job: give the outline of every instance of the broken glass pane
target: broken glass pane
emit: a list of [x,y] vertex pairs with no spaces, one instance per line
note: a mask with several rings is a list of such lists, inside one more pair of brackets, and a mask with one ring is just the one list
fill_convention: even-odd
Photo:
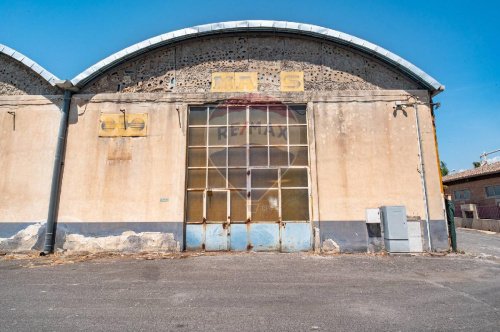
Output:
[[189,148],[188,153],[188,166],[193,167],[206,167],[206,148]]
[[246,107],[241,107],[235,106],[237,107],[229,107],[228,111],[229,121],[229,125],[245,125],[246,123]]
[[209,114],[209,125],[226,125],[227,119],[227,109],[224,105],[223,107],[211,108],[210,107]]
[[308,154],[307,147],[303,147],[291,146],[290,149],[290,165],[293,166],[307,166],[308,164]]
[[246,191],[231,191],[231,212],[230,214],[231,218],[231,222],[242,222],[246,221],[247,217],[247,210],[246,201],[247,203]]
[[278,169],[253,169],[251,172],[251,188],[267,188],[276,187],[278,184]]
[[251,106],[249,110],[250,124],[253,125],[266,125],[267,123],[267,107],[265,106]]
[[253,166],[267,166],[268,164],[268,154],[267,147],[251,147],[250,150],[250,165]]
[[246,148],[233,147],[228,149],[228,165],[231,166],[246,166]]
[[217,147],[215,148],[209,148],[209,166],[212,167],[225,167],[226,165],[226,148]]
[[233,188],[246,188],[247,169],[228,169],[228,182],[230,187]]
[[288,151],[286,146],[282,147],[270,147],[270,166],[288,166]]
[[191,107],[189,113],[189,125],[206,125],[207,123],[207,108],[205,107]]
[[205,188],[206,180],[206,169],[189,169],[188,172],[188,188]]
[[305,126],[290,126],[289,128],[290,144],[307,144],[307,127]]
[[217,169],[208,169],[208,183],[207,187],[210,188],[226,188],[226,169],[224,168],[221,168]]
[[227,143],[227,127],[212,127],[210,128],[209,129],[209,135],[208,139],[209,141],[209,145],[213,146],[216,145],[226,145]]
[[278,190],[251,190],[251,222],[264,221],[279,221],[279,203]]
[[284,169],[285,168],[281,169],[281,173],[282,171],[281,180],[281,187],[308,187],[308,176],[306,168],[294,168]]
[[284,189],[281,191],[282,213],[282,217],[283,221],[305,221],[309,220],[308,189]]
[[267,127],[263,126],[250,126],[249,129],[249,140],[251,145],[267,145]]
[[187,209],[186,214],[187,222],[203,222],[203,192],[199,191],[189,191],[187,194]]
[[206,145],[206,128],[189,128],[189,146],[196,146],[194,145],[202,146]]
[[227,191],[214,191],[208,190],[206,194],[206,201],[207,207],[206,205],[207,215],[207,221],[227,221]]

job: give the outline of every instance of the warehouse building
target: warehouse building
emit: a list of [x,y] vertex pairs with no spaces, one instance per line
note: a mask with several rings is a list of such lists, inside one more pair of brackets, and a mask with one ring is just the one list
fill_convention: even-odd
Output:
[[99,62],[71,80],[60,80],[20,53],[0,45],[0,170],[0,250],[9,251],[62,249],[66,250],[171,251],[188,250],[277,251],[339,250],[345,253],[383,249],[383,229],[377,221],[378,207],[403,205],[413,251],[448,249],[448,241],[436,141],[432,98],[445,87],[409,62],[380,47],[344,33],[312,25],[273,21],[240,21],[204,25],[167,33],[131,46]]

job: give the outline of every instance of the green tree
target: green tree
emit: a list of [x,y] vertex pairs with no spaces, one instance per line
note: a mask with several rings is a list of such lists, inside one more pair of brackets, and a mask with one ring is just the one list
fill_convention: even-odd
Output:
[[475,169],[476,168],[477,168],[481,166],[481,163],[477,161],[476,161],[472,163]]
[[440,163],[441,175],[444,176],[448,175],[449,171],[445,162],[441,161]]

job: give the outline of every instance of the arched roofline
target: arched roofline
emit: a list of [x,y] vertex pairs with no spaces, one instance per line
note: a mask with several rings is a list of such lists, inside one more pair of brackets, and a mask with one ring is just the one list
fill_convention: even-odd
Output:
[[248,20],[246,21],[234,21],[208,24],[196,26],[166,33],[143,41],[126,48],[96,63],[75,77],[71,81],[74,86],[81,88],[95,78],[106,71],[130,59],[154,49],[188,39],[226,33],[257,31],[264,32],[280,32],[311,36],[348,46],[375,57],[405,73],[427,88],[434,95],[444,90],[444,86],[416,66],[391,52],[381,47],[357,37],[334,30],[314,25],[282,21],[256,20]]
[[41,66],[40,65],[23,54],[5,45],[0,44],[0,53],[5,55],[10,58],[19,62],[32,71],[36,74],[40,76],[52,86],[56,86],[56,81],[60,80],[53,74]]

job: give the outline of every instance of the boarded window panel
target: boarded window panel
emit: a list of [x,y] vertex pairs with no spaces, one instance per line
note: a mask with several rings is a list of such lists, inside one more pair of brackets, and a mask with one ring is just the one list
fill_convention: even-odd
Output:
[[307,127],[305,126],[291,126],[289,128],[290,144],[307,144]]
[[282,169],[281,182],[281,187],[308,187],[308,178],[307,169],[303,168],[292,168],[288,169]]
[[250,126],[249,129],[249,141],[251,145],[267,145],[267,127],[263,126]]
[[270,165],[273,166],[288,166],[288,151],[286,146],[282,147],[270,147]]
[[227,208],[227,191],[207,191],[206,204],[207,204],[206,208],[207,212],[207,221],[227,221],[227,215],[228,217]]
[[231,145],[238,145],[242,146],[246,145],[247,140],[246,137],[247,134],[246,127],[237,126],[233,126],[228,128],[228,134],[227,132],[228,138],[228,144]]
[[187,209],[186,214],[187,222],[203,222],[203,192],[199,191],[191,191],[187,193]]
[[263,125],[267,124],[267,107],[263,106],[262,107],[258,106],[254,106],[249,109],[249,113],[250,123],[252,125]]
[[297,106],[291,106],[290,105],[288,114],[289,118],[289,124],[306,124],[307,122],[306,113],[306,109],[304,105],[299,105]]
[[207,187],[210,188],[217,188],[222,189],[226,188],[226,170],[227,169],[224,168],[220,169],[208,169],[208,183]]
[[193,167],[206,167],[206,148],[189,148],[188,153],[188,166]]
[[192,169],[188,170],[188,188],[192,189],[193,188],[205,188],[206,182],[206,169]]
[[282,213],[282,217],[283,221],[309,221],[308,189],[284,189],[281,191]]
[[229,186],[232,188],[246,188],[246,185],[247,173],[246,169],[228,169],[228,178]]
[[266,188],[277,187],[278,183],[278,169],[253,169],[251,175],[251,188]]
[[207,123],[207,108],[205,107],[192,107],[190,108],[189,117],[189,125],[206,125]]
[[209,113],[209,125],[226,125],[227,121],[227,108],[225,107],[219,107],[215,108],[210,108]]
[[246,148],[229,148],[228,151],[228,165],[231,166],[246,166]]
[[226,165],[226,148],[218,147],[214,148],[209,148],[209,166],[212,167],[225,167]]
[[291,166],[307,166],[308,164],[308,154],[307,147],[299,147],[293,146],[295,147],[290,147],[290,162]]
[[192,146],[205,146],[207,138],[206,137],[206,128],[189,128],[189,145]]
[[286,145],[287,143],[287,127],[285,126],[270,126],[268,130],[269,134],[269,141],[270,145]]
[[246,221],[247,217],[246,210],[247,212],[247,202],[246,191],[231,191],[231,209],[230,214],[231,218],[231,222],[242,222]]
[[253,166],[267,166],[268,164],[268,152],[267,147],[254,147],[250,148],[250,165]]
[[251,218],[252,222],[265,221],[279,221],[279,203],[278,190],[251,190]]
[[209,129],[209,138],[208,136],[209,144],[210,146],[225,145],[227,144],[227,127],[212,127],[210,128]]
[[283,106],[269,106],[269,123],[272,124],[286,124],[287,121],[286,116],[287,118],[286,106],[282,105]]
[[246,107],[229,107],[228,109],[229,125],[244,125],[246,122]]

